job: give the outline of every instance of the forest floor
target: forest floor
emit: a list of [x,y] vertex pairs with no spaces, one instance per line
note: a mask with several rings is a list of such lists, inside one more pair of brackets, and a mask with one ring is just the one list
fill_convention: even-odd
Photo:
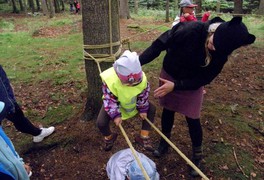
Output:
[[[231,56],[229,61],[224,68],[221,74],[209,85],[205,87],[207,92],[204,97],[204,104],[201,119],[203,129],[205,158],[203,171],[210,179],[226,179],[226,175],[220,176],[217,172],[242,174],[243,179],[248,179],[239,169],[234,158],[233,154],[237,153],[239,161],[243,159],[238,152],[250,152],[253,160],[252,169],[246,174],[254,179],[261,179],[264,175],[264,148],[263,129],[257,124],[263,122],[263,91],[264,85],[263,81],[264,59],[263,48],[259,48],[252,46],[237,49]],[[32,179],[46,180],[62,179],[60,180],[76,179],[107,180],[107,175],[105,169],[107,162],[112,154],[122,149],[129,148],[119,129],[112,124],[111,128],[119,134],[118,138],[112,150],[106,153],[102,148],[104,144],[102,137],[95,125],[95,120],[85,122],[80,120],[81,111],[73,116],[56,125],[56,132],[41,143],[35,144],[33,143],[26,147],[23,147],[20,153],[26,162],[30,163],[33,170]],[[133,138],[140,130],[141,123],[139,119],[135,118],[130,121],[126,121],[123,125],[136,150],[144,153],[155,162],[162,180],[192,179],[188,174],[188,167],[185,161],[171,148],[167,155],[159,159],[154,158],[150,152],[145,151],[140,147],[134,143]],[[33,108],[42,113],[45,107],[40,107],[38,103],[31,101],[29,97],[34,98],[35,95],[42,100],[40,104],[48,104],[54,101],[45,94],[49,91],[54,91],[77,92],[76,88],[74,84],[57,87],[53,87],[47,82],[43,82],[35,86],[25,85],[20,83],[14,84],[17,98],[23,103],[23,109]],[[189,159],[191,155],[191,148],[187,125],[183,116],[176,114],[175,121],[171,140]],[[135,22],[132,20],[121,20],[120,24],[122,37],[129,37],[134,35],[138,32],[126,26],[133,23],[140,24],[145,24],[144,20]],[[48,28],[48,29],[43,28],[38,36],[46,37],[50,37],[58,35],[66,32],[54,27],[54,29]],[[223,146],[234,147],[234,151],[229,151],[230,159],[226,162],[221,159],[221,151],[217,151],[219,146]],[[147,76],[151,81],[152,92],[158,85],[158,71],[147,72]],[[157,114],[155,120],[155,125],[160,129],[161,108],[157,100],[153,98],[153,91],[150,98],[157,108]],[[161,33],[157,31],[152,31],[139,38],[144,41],[152,41]],[[25,136],[6,124],[14,133],[10,136],[17,142]],[[83,96],[69,96],[67,101],[81,103],[85,104]],[[153,130],[151,135],[154,145],[158,145],[160,136]],[[236,124],[243,124],[247,126],[250,132],[238,133],[241,126]],[[220,155],[215,159],[215,166],[208,166],[211,157],[216,154]],[[160,25],[164,22],[152,22]],[[78,26],[81,32],[81,21]],[[229,123],[234,120],[237,123]],[[18,30],[24,27],[17,27]],[[236,167],[232,170],[232,166]]]

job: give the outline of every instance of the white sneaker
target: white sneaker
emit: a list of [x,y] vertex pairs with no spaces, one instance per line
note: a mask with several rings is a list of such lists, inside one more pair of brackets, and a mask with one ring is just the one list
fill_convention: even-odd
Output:
[[50,135],[54,132],[55,129],[56,128],[52,126],[48,128],[41,128],[40,127],[41,131],[40,135],[36,136],[33,137],[33,142],[40,142],[46,137]]

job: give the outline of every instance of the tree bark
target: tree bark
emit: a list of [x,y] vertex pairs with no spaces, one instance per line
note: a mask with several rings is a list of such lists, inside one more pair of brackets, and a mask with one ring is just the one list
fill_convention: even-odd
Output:
[[130,15],[129,10],[128,0],[119,0],[120,4],[120,18],[123,19],[130,19]]
[[54,2],[54,0],[48,0],[49,8],[50,13],[49,11],[49,17],[52,18],[55,16]]
[[264,15],[264,0],[260,0],[259,7],[257,13],[261,15]]
[[195,3],[196,4],[198,5],[195,10],[196,10],[197,15],[198,14],[202,12],[202,0],[196,0]]
[[137,14],[138,14],[138,0],[134,0],[134,13]]
[[25,8],[22,0],[19,0],[20,10],[21,12],[25,12]]
[[15,0],[11,0],[13,8],[13,13],[19,13],[19,12],[16,5],[16,1]]
[[234,0],[234,14],[242,14],[243,12],[242,8],[243,2],[243,0]]
[[46,0],[42,0],[41,6],[42,6],[43,15],[46,16],[48,13],[47,3]]
[[170,21],[169,18],[169,0],[166,0],[166,15],[165,22],[169,22]]
[[[109,56],[116,53],[119,49],[121,45],[114,46],[113,45],[111,49],[110,43],[120,42],[120,36],[119,17],[118,4],[119,0],[111,0],[111,7],[109,11],[109,0],[90,0],[88,1],[82,1],[82,11],[83,33],[84,51],[90,54],[94,57],[98,59],[99,58],[94,56],[103,56],[101,55]],[[96,118],[102,105],[102,89],[101,91],[102,82],[99,69],[95,61],[91,59],[85,59],[85,65],[87,84],[88,88],[87,93],[87,99],[84,111],[81,117],[81,120],[92,120]],[[102,71],[112,66],[113,62],[101,62],[100,65]],[[106,43],[109,47],[104,47],[96,49],[91,46],[98,45],[102,45]],[[85,58],[90,58],[87,54]],[[109,25],[112,24],[112,27]]]

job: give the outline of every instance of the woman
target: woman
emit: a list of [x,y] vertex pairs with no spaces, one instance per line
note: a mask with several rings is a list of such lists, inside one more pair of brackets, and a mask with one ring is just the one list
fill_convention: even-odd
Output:
[[[140,56],[139,58],[142,65],[150,62],[156,58],[162,51],[166,50],[166,54],[163,61],[163,65],[160,76],[160,87],[154,91],[154,96],[159,98],[163,110],[161,119],[162,131],[169,139],[174,121],[174,113],[177,112],[185,115],[188,124],[193,153],[192,160],[196,166],[200,167],[200,163],[202,158],[202,130],[200,120],[200,114],[203,98],[203,86],[210,83],[221,71],[228,58],[232,51],[242,46],[250,44],[255,41],[255,36],[248,33],[247,27],[242,22],[242,17],[235,17],[230,21],[224,22],[221,18],[217,17],[205,23],[196,21],[197,22],[179,23],[156,39]],[[161,138],[158,149],[153,152],[154,156],[159,157],[168,151],[169,144]],[[196,176],[199,174],[192,169],[191,176]]]

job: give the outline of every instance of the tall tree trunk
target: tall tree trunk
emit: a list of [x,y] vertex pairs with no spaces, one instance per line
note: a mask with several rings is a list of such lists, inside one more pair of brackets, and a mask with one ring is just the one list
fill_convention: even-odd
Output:
[[36,0],[37,12],[41,11],[40,10],[40,5],[39,0]]
[[33,0],[29,0],[28,3],[29,1],[29,6],[31,9],[32,14],[34,14],[35,10],[34,4]]
[[42,0],[41,6],[42,6],[43,14],[45,17],[48,13],[47,3],[46,0]]
[[216,11],[218,13],[220,13],[220,7],[221,3],[220,0],[217,0]]
[[[84,51],[96,58],[99,56],[103,59],[109,58],[111,54],[115,54],[119,50],[120,46],[118,43],[116,46],[111,47],[110,43],[120,42],[119,14],[118,7],[118,0],[91,0],[87,1],[82,1],[82,11],[83,33]],[[87,99],[84,111],[81,118],[83,120],[92,120],[96,118],[102,105],[102,93],[101,89],[102,83],[100,76],[100,72],[98,67],[95,61],[91,59],[88,55],[85,55],[85,65],[87,82],[88,86]],[[102,71],[110,67],[113,62],[101,62],[100,65]],[[96,48],[92,46],[98,46],[100,45],[107,45],[106,47]],[[109,8],[109,2],[111,3]],[[111,28],[110,23],[112,26]]]
[[166,0],[166,15],[165,22],[169,22],[170,21],[169,18],[169,0]]
[[64,11],[65,11],[65,5],[63,0],[61,0],[60,2],[61,4],[61,8],[62,6],[61,10]]
[[242,8],[243,2],[243,0],[234,0],[234,14],[242,14],[243,12]]
[[197,15],[198,14],[202,12],[202,0],[195,0],[195,2],[194,3],[198,5],[195,10],[196,10]]
[[19,0],[20,10],[21,12],[25,12],[25,8],[23,2],[23,0]]
[[60,9],[59,2],[58,0],[54,0],[55,13],[60,13]]
[[130,19],[130,15],[129,10],[128,0],[119,0],[120,4],[120,18],[123,19]]
[[13,13],[19,13],[19,12],[16,5],[16,1],[15,0],[11,0],[13,9]]
[[257,13],[261,15],[264,15],[264,0],[260,0],[259,7]]
[[53,18],[55,15],[54,2],[54,0],[48,0],[49,8],[48,8],[50,12],[49,13],[50,18]]
[[138,0],[134,0],[134,13],[137,14],[138,14]]

